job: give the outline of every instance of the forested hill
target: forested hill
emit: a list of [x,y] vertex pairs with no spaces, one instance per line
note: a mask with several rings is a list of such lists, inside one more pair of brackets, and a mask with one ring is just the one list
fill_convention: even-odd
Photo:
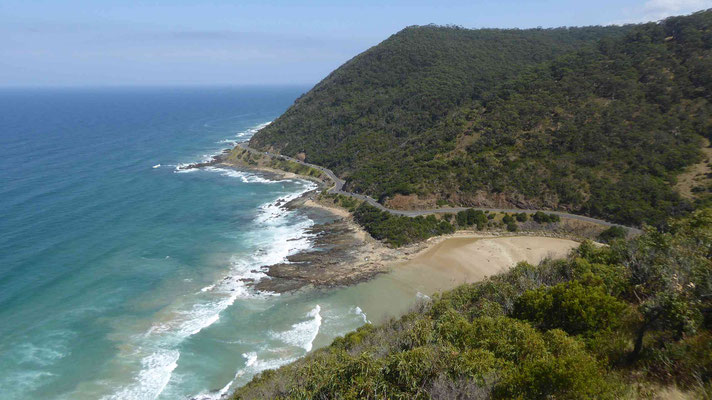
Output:
[[[253,140],[252,145],[271,145],[292,155],[304,150],[310,150],[308,158],[315,163],[327,163],[339,172],[347,172],[353,168],[351,159],[362,161],[359,157],[342,158],[355,150],[384,151],[384,146],[399,144],[416,133],[430,128],[454,108],[472,98],[478,98],[496,82],[512,77],[526,67],[555,57],[594,41],[605,35],[619,35],[626,29],[589,28],[534,30],[471,30],[453,27],[425,26],[414,26],[405,29],[376,46],[357,56],[336,70],[295,103],[287,112]],[[338,146],[341,157],[331,157],[322,150]]]
[[673,189],[675,178],[686,166],[701,161],[702,136],[712,132],[712,111],[709,103],[712,90],[712,10],[637,26],[519,30],[470,30],[452,27],[409,27],[344,64],[297,101],[288,111],[250,140],[253,147],[277,151],[331,168],[347,180],[349,190],[366,193],[394,206],[432,205],[437,202],[473,206],[508,206],[570,210],[629,224],[662,223],[666,217],[692,209],[692,201],[683,200]]

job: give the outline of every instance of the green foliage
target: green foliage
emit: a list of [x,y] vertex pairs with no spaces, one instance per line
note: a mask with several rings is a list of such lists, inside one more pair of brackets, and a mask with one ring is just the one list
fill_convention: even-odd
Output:
[[688,388],[712,380],[712,334],[707,331],[678,341],[667,344],[661,348],[653,350],[645,363],[646,368],[649,373],[664,382],[671,383],[676,382]]
[[712,80],[709,72],[712,68],[712,10],[638,26],[517,30],[470,30],[454,27],[409,27],[349,61],[297,100],[288,111],[253,137],[250,145],[261,149],[273,148],[291,156],[304,151],[308,161],[330,168],[347,180],[347,188],[384,200],[398,193],[435,196],[440,203],[455,197],[467,203],[486,195],[515,204],[523,200],[538,208],[566,209],[626,224],[663,224],[669,216],[685,214],[692,206],[671,189],[677,173],[700,158],[701,137],[712,133]]
[[294,173],[299,175],[315,177],[316,178],[320,177],[322,173],[318,170],[314,168],[301,164],[288,160],[284,160],[275,158],[271,158],[268,164],[269,167],[280,170]]
[[551,398],[564,399],[615,399],[619,397],[620,391],[614,382],[605,379],[601,367],[596,359],[586,352],[583,345],[559,330],[551,330],[542,335],[550,356],[524,360],[522,365],[510,374],[505,374],[502,382],[497,385],[494,392],[496,398],[547,399]]
[[466,210],[458,212],[456,215],[456,221],[458,226],[462,228],[469,227],[475,225],[478,230],[483,230],[487,226],[488,220],[487,215],[483,211],[479,210],[471,209]]
[[381,210],[367,203],[363,203],[354,210],[354,217],[357,223],[363,227],[372,236],[378,240],[382,240],[392,246],[397,247],[415,242],[424,240],[431,237],[455,232],[455,228],[447,220],[438,220],[433,214],[426,217],[419,216],[412,218],[404,216],[397,216]]
[[341,194],[327,194],[326,197],[333,199],[334,203],[342,207],[347,209],[352,212],[360,205],[360,201],[350,196],[346,196]]
[[516,222],[516,218],[509,214],[505,214],[502,219],[502,222],[505,224],[509,224],[515,222]]
[[558,215],[554,214],[547,214],[540,211],[537,211],[536,213],[532,215],[532,219],[536,222],[541,224],[544,223],[555,223],[560,221],[560,217]]
[[598,247],[587,241],[564,260],[545,260],[537,266],[521,263],[505,273],[475,284],[465,285],[436,296],[419,310],[379,326],[367,325],[298,361],[273,372],[263,372],[234,394],[235,399],[269,398],[340,399],[382,398],[406,399],[451,398],[539,399],[605,399],[628,398],[627,387],[636,380],[650,379],[660,384],[675,384],[702,397],[709,394],[712,375],[712,332],[709,317],[712,306],[712,209],[703,209],[670,224],[670,231],[663,233],[650,230],[638,238],[616,241],[612,246]]
[[600,233],[598,238],[601,242],[605,243],[609,243],[616,239],[622,239],[626,237],[628,231],[624,227],[618,226],[612,226]]
[[518,214],[513,215],[505,214],[502,220],[502,221],[506,226],[507,231],[511,232],[515,232],[518,231],[518,227],[517,222],[518,218],[517,217]]
[[553,286],[527,291],[519,298],[515,306],[514,314],[517,318],[526,319],[542,329],[561,329],[572,335],[590,335],[594,332],[618,328],[622,323],[620,317],[627,305],[608,294],[603,286],[593,286],[583,285],[578,281],[572,281]]

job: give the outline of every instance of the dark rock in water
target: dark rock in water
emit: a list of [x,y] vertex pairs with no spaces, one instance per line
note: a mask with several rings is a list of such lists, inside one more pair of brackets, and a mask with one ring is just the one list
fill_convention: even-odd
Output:
[[[210,160],[206,162],[196,163],[192,163],[188,165],[184,166],[178,167],[179,170],[186,170],[206,167],[211,166],[222,163],[224,158],[222,154],[221,155],[213,156]],[[225,151],[223,151],[223,154],[225,154]]]
[[259,282],[255,287],[257,290],[281,293],[289,292],[297,290],[305,286],[308,282],[287,278],[272,277],[272,279],[264,280]]
[[254,285],[255,289],[280,293],[299,289],[307,285],[313,285],[319,287],[325,287],[355,283],[375,275],[374,269],[366,269],[362,273],[353,270],[353,263],[358,260],[359,252],[353,250],[364,243],[357,239],[352,228],[343,219],[329,224],[317,225],[309,229],[307,233],[316,234],[312,248],[287,257],[288,262],[267,266],[265,273],[272,279],[265,279],[258,282]]

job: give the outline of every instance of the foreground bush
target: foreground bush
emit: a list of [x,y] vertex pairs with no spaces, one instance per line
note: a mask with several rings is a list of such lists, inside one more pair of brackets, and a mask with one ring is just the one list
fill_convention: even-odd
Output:
[[649,231],[637,239],[615,242],[611,247],[598,247],[585,242],[565,260],[546,260],[537,266],[521,263],[506,273],[443,293],[413,312],[377,327],[369,324],[298,361],[274,371],[263,372],[234,394],[235,399],[275,398],[318,399],[608,399],[649,396],[636,388],[673,384],[699,398],[712,397],[712,260],[712,209],[693,212],[689,218],[671,222],[669,232]]

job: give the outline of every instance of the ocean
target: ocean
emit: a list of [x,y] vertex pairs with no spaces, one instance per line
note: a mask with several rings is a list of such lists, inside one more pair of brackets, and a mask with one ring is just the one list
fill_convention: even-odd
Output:
[[309,291],[280,295],[253,292],[244,281],[265,279],[260,267],[285,260],[285,256],[311,247],[310,227],[334,218],[327,214],[279,208],[278,201],[293,198],[315,187],[313,183],[297,179],[278,180],[259,173],[217,167],[179,172],[178,165],[201,161],[249,137],[279,115],[308,87],[246,87],[242,88],[41,89],[5,89],[0,92],[0,386],[3,399],[216,399],[248,381],[255,373],[287,363],[363,324],[368,317],[359,306],[357,292]]

